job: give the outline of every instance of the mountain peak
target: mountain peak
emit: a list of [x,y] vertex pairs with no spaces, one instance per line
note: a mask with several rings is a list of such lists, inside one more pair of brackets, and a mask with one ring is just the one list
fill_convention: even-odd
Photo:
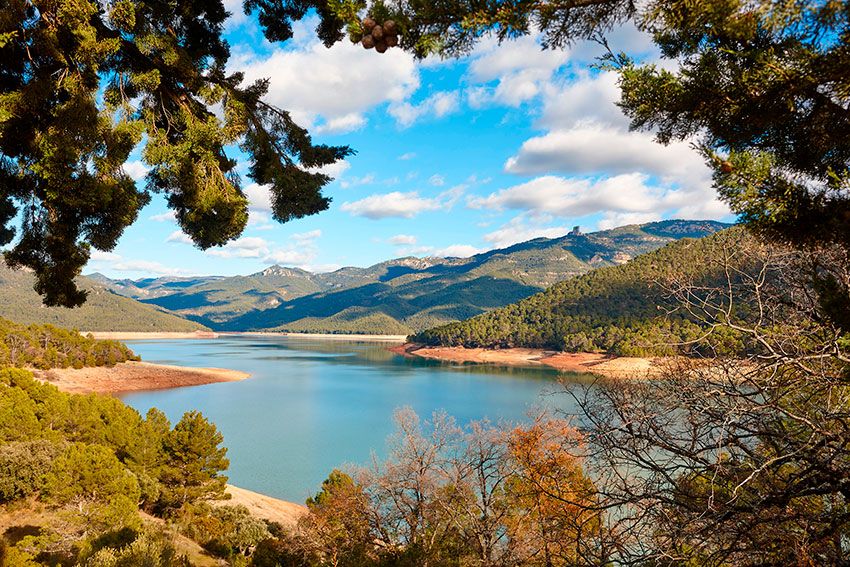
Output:
[[254,275],[266,277],[284,277],[303,276],[310,273],[299,268],[288,267],[275,264]]

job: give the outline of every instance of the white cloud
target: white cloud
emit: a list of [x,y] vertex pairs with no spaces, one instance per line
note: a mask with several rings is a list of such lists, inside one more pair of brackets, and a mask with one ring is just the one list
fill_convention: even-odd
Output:
[[434,174],[429,178],[428,182],[433,186],[439,187],[445,185],[445,179],[442,175]]
[[386,194],[376,194],[354,202],[345,202],[340,209],[355,216],[361,216],[375,220],[390,217],[411,218],[424,211],[449,210],[460,197],[464,190],[464,186],[457,186],[432,198],[422,197],[416,191],[408,192],[393,192]]
[[417,240],[415,236],[411,235],[400,234],[390,237],[388,240],[389,243],[396,246],[405,245],[411,246],[416,244]]
[[459,257],[463,258],[472,256],[483,252],[484,250],[478,248],[467,244],[455,244],[435,251],[434,250],[433,255],[441,257]]
[[615,219],[617,215],[642,213],[641,219],[650,220],[673,216],[683,218],[718,218],[728,214],[728,209],[714,197],[713,190],[704,188],[690,189],[669,185],[659,186],[649,184],[647,174],[631,173],[598,179],[566,178],[555,176],[542,176],[525,183],[501,190],[484,197],[475,197],[468,200],[468,207],[479,209],[504,210],[518,210],[535,215],[549,215],[565,218],[573,218],[602,213],[606,218]]
[[515,107],[537,96],[559,68],[563,67],[568,61],[569,55],[566,51],[557,49],[543,50],[539,42],[539,36],[535,34],[504,42],[500,44],[493,39],[482,41],[473,54],[469,69],[469,78],[473,85],[467,92],[468,99],[471,106],[476,108],[495,103]]
[[563,226],[546,227],[534,225],[529,226],[521,215],[496,230],[484,235],[483,239],[497,248],[505,248],[518,243],[523,242],[542,237],[549,238],[557,238],[566,234],[570,230]]
[[123,169],[134,181],[139,182],[145,177],[149,170],[149,169],[144,163],[139,160],[127,161],[123,166]]
[[617,83],[618,75],[613,72],[605,72],[592,75],[585,71],[581,71],[568,80],[550,83],[544,86],[542,100],[542,112],[537,124],[548,130],[565,129],[584,124],[593,123],[617,127],[623,130],[628,128],[629,120],[616,104],[620,98],[620,90]]
[[273,220],[269,212],[253,209],[249,209],[249,216],[248,225],[251,229],[264,231],[273,229],[277,224]]
[[95,249],[91,249],[90,260],[96,262],[107,262],[120,260],[121,256],[115,253],[111,252],[106,252]]
[[373,184],[376,179],[375,173],[370,173],[360,177],[353,177],[340,182],[340,187],[344,189],[357,186]]
[[417,154],[414,152],[408,152],[403,154],[398,157],[398,160],[405,161],[407,161],[415,158]]
[[114,270],[124,272],[135,272],[153,275],[166,276],[188,275],[192,272],[179,268],[173,268],[162,264],[158,262],[142,260],[121,260],[110,266]]
[[313,130],[316,134],[329,133],[348,133],[359,129],[366,125],[367,119],[361,113],[353,112],[342,116],[336,117],[328,119],[323,123],[316,126]]
[[440,91],[431,95],[417,105],[406,101],[392,104],[387,112],[394,117],[400,126],[408,127],[423,118],[431,116],[440,118],[458,111],[460,107],[460,94],[456,91]]
[[296,233],[291,236],[291,239],[297,242],[302,243],[311,243],[317,239],[322,236],[322,231],[318,229],[302,233]]
[[[208,249],[204,253],[209,256],[226,259],[241,258],[256,258],[267,264],[284,264],[308,269],[318,256],[316,241],[323,234],[319,229],[291,235],[289,244],[281,245],[259,237],[242,237],[229,242],[225,246]],[[171,235],[169,241],[185,242],[177,231]]]
[[231,28],[236,27],[247,21],[248,17],[244,12],[242,0],[224,0],[223,2],[226,10],[231,14],[225,24],[227,28]]
[[294,266],[305,268],[309,266],[315,259],[316,255],[315,251],[304,251],[291,248],[287,249],[276,250],[268,254],[263,260],[265,264],[278,264]]
[[562,172],[573,174],[607,174],[644,172],[661,177],[671,177],[690,184],[710,183],[710,172],[701,157],[686,142],[674,142],[667,146],[656,143],[650,133],[620,131],[614,128],[592,124],[578,126],[568,130],[557,130],[541,136],[532,138],[523,143],[518,153],[506,161],[505,170],[510,173],[527,174]]
[[147,275],[162,276],[167,276],[190,275],[191,271],[180,268],[173,268],[154,261],[127,259],[116,253],[110,252],[105,252],[93,249],[91,253],[90,261],[100,265],[100,269],[107,268],[114,271],[121,272],[139,273]]
[[186,244],[192,245],[194,244],[190,237],[181,231],[179,230],[173,232],[167,237],[166,241]]
[[223,246],[211,248],[205,251],[206,255],[224,258],[258,258],[269,254],[269,244],[265,239],[257,237],[242,237],[229,242]]
[[384,54],[378,54],[346,41],[339,42],[327,49],[316,37],[312,29],[316,20],[311,18],[296,26],[294,39],[283,48],[274,45],[266,56],[247,51],[231,58],[231,69],[244,71],[246,84],[265,77],[270,79],[269,90],[266,100],[276,106],[289,110],[296,122],[305,127],[324,132],[344,132],[361,127],[366,123],[365,112],[384,103],[402,103],[419,87],[419,76],[413,56],[399,49],[393,49]]
[[249,201],[249,208],[253,210],[262,211],[271,211],[272,207],[271,198],[271,194],[269,186],[265,185],[260,185],[256,183],[251,183],[243,188],[243,192]]
[[342,159],[328,165],[318,168],[311,169],[310,171],[316,172],[320,172],[334,179],[337,179],[352,166],[347,160]]
[[176,215],[173,210],[169,210],[165,212],[155,215],[149,217],[149,221],[150,220],[157,222],[172,222],[176,220]]

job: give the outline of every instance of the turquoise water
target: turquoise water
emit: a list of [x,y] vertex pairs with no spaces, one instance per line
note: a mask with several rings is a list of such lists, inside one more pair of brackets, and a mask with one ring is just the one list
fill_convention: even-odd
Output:
[[387,437],[391,432],[393,409],[409,404],[423,418],[442,408],[462,423],[481,418],[516,421],[525,419],[530,410],[556,406],[569,412],[572,399],[564,392],[557,372],[540,368],[501,368],[478,365],[459,365],[402,357],[386,351],[386,344],[280,337],[239,336],[207,340],[127,341],[128,345],[146,361],[156,363],[227,368],[249,372],[253,377],[244,381],[123,395],[121,399],[144,414],[152,405],[161,409],[175,423],[185,411],[200,409],[223,433],[231,464],[228,475],[232,484],[287,500],[301,502],[316,490],[331,469],[347,464],[368,464],[372,454],[382,455]]

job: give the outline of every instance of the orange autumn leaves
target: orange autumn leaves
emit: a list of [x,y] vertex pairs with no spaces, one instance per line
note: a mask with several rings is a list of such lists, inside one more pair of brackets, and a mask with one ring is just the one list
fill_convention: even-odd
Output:
[[437,414],[423,424],[410,408],[396,412],[396,432],[390,439],[387,459],[348,474],[335,470],[323,484],[321,491],[307,502],[310,512],[302,521],[289,544],[303,560],[335,565],[365,565],[383,561],[427,567],[461,559],[471,564],[498,567],[513,565],[546,566],[591,564],[599,562],[597,543],[603,534],[603,517],[596,507],[596,490],[582,469],[580,434],[567,421],[543,415],[522,426],[495,425],[484,420],[461,428],[446,414]]

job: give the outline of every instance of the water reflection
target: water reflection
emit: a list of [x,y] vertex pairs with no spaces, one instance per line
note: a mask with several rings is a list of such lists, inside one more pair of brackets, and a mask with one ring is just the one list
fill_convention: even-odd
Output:
[[555,407],[570,412],[573,402],[564,392],[558,378],[567,378],[567,386],[593,382],[593,378],[580,375],[563,375],[544,367],[504,367],[451,363],[404,357],[388,352],[386,343],[368,343],[283,337],[234,336],[211,340],[157,341],[132,341],[127,343],[148,362],[229,368],[251,372],[251,380],[163,391],[126,394],[124,401],[143,412],[156,405],[174,421],[187,410],[198,409],[214,420],[224,434],[231,461],[230,478],[234,484],[297,502],[314,492],[331,469],[344,463],[367,463],[373,450],[381,455],[395,408],[410,404],[422,417],[443,408],[463,423],[482,418],[516,421],[525,419],[528,412],[543,407]]

